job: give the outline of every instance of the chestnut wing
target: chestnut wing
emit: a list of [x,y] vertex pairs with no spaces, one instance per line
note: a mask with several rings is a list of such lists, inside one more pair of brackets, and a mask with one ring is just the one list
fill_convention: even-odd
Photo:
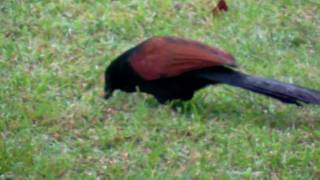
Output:
[[174,77],[186,72],[203,68],[215,66],[219,66],[228,65],[233,66],[235,65],[235,61],[232,55],[217,48],[211,47],[195,41],[180,39],[181,38],[165,37],[156,37],[148,40],[139,45],[136,52],[132,56],[129,61],[132,66],[137,73],[146,80],[154,80],[162,78]]

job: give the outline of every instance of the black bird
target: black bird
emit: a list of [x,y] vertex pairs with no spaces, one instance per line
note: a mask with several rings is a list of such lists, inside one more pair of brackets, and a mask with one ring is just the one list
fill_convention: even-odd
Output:
[[238,87],[271,97],[279,100],[283,102],[300,105],[301,103],[310,104],[320,104],[320,92],[315,90],[300,87],[295,85],[245,74],[234,69],[236,66],[235,60],[232,55],[217,48],[208,46],[199,42],[195,41],[172,37],[153,37],[128,50],[114,60],[105,71],[105,99],[109,98],[114,90],[118,89],[127,92],[134,92],[137,90],[151,94],[161,103],[176,99],[185,100],[191,99],[196,91],[209,85],[226,84]]

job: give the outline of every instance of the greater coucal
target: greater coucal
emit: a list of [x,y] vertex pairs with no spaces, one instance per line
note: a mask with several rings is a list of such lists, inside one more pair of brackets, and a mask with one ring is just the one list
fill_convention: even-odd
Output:
[[208,46],[199,42],[195,41],[172,37],[153,37],[128,50],[115,59],[105,71],[105,98],[111,97],[113,91],[117,89],[127,92],[134,92],[137,90],[152,94],[161,104],[174,99],[187,100],[191,99],[196,91],[208,85],[225,84],[242,88],[274,98],[286,103],[290,103],[299,105],[300,103],[315,104],[320,104],[320,92],[300,87],[295,85],[245,74],[234,69],[236,66],[235,60],[231,54],[217,48]]

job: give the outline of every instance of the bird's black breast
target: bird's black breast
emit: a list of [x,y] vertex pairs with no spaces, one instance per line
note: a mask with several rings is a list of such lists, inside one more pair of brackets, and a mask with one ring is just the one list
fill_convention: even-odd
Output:
[[171,78],[164,78],[156,80],[148,81],[141,81],[139,84],[139,89],[143,92],[145,92],[153,95],[160,103],[164,103],[175,99],[186,100],[190,100],[193,96],[195,92],[196,91],[204,87],[209,84],[207,80],[200,79],[191,75],[187,74],[184,74],[179,76]]

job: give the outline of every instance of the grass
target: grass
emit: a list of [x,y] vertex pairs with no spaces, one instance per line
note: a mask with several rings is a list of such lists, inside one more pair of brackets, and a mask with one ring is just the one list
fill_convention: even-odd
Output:
[[172,110],[172,104],[161,106],[149,95],[138,93],[129,95],[118,91],[110,101],[104,101],[101,97],[104,69],[114,58],[126,49],[151,36],[164,35],[178,36],[198,40],[228,50],[236,57],[241,70],[249,73],[289,82],[320,90],[320,29],[319,2],[315,0],[302,0],[258,1],[254,0],[228,1],[231,10],[214,17],[209,10],[217,1],[201,0],[187,0],[183,2],[164,0],[82,1],[78,0],[56,1],[21,0],[17,1],[9,0],[0,2],[0,132],[0,179],[69,178],[150,179],[314,179],[320,178],[320,108],[311,106],[299,107],[282,104],[274,100],[241,90],[226,86],[209,87],[198,92],[191,102],[178,103],[176,110]]

